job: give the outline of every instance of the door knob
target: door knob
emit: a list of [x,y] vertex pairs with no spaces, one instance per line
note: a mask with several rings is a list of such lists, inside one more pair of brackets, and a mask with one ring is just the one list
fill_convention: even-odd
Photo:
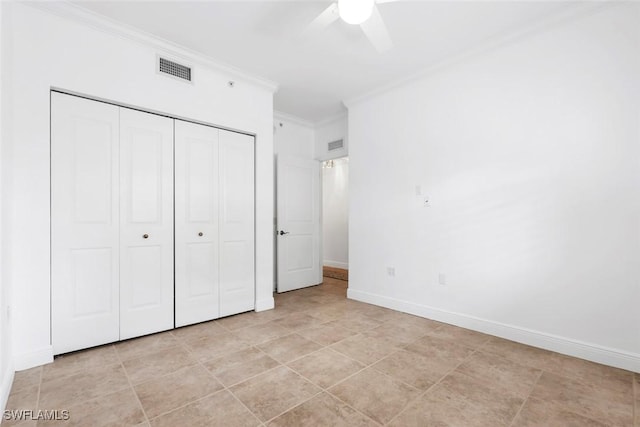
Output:
[[202,237],[203,236],[203,232],[199,232],[198,235],[198,236]]
[[280,234],[281,236],[287,234],[289,234],[289,232],[283,231],[282,230],[279,232],[279,236]]
[[146,239],[150,236],[147,234],[143,234],[142,238],[143,237],[145,239]]

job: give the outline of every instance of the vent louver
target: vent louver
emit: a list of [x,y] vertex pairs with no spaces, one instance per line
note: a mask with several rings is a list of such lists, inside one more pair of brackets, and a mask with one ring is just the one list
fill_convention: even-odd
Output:
[[159,57],[158,70],[161,73],[166,74],[185,81],[191,82],[192,78],[192,72],[191,68],[167,59],[165,58]]
[[339,149],[343,148],[344,144],[342,139],[338,140],[331,142],[328,143],[328,151],[338,150]]

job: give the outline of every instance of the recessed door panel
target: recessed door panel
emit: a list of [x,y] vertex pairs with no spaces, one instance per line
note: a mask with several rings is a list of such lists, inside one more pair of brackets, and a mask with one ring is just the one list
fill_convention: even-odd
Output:
[[119,339],[119,259],[118,229],[119,201],[118,186],[119,130],[118,107],[53,92],[51,98],[51,292],[52,343],[54,355],[115,341]]
[[120,306],[120,340],[173,328],[173,119],[128,109],[120,108],[120,161],[121,175],[120,192],[121,204],[120,227],[120,261],[121,265],[120,284],[121,291]]
[[220,315],[224,316],[255,309],[254,244],[254,138],[243,134],[220,130],[220,253]]
[[175,125],[175,224],[176,228],[175,243],[175,264],[176,326],[182,326],[213,319],[219,317],[219,256],[218,235],[219,161],[219,129],[176,120]]

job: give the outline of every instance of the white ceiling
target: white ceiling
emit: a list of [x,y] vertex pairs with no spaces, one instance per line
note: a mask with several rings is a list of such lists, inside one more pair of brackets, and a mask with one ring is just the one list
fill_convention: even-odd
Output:
[[340,101],[357,96],[406,77],[496,38],[505,36],[571,7],[573,3],[554,1],[400,1],[378,5],[394,43],[394,48],[382,54],[377,53],[358,26],[351,26],[339,20],[314,38],[304,38],[301,34],[307,24],[328,6],[330,1],[291,1],[80,1],[75,3],[100,14],[197,51],[216,60],[277,82],[280,88],[274,99],[274,109],[314,122],[340,113],[345,109]]

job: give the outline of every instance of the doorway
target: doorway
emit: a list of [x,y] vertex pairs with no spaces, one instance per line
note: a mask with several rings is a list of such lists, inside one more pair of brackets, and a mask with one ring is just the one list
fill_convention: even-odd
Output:
[[348,224],[348,195],[349,161],[348,157],[343,157],[322,162],[322,263],[323,283],[344,288],[346,292],[349,265]]

